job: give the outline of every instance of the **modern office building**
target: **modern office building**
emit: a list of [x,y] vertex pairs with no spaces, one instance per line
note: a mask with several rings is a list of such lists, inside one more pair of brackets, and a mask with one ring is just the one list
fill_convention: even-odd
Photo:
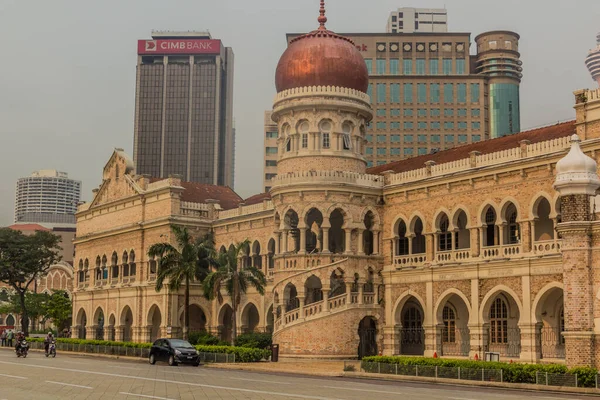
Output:
[[231,48],[223,46],[221,40],[213,39],[209,33],[195,32],[152,32],[152,40],[138,40],[138,47],[134,149],[134,158],[137,172],[159,178],[175,174],[181,176],[186,181],[222,185],[233,187],[234,181],[233,86],[234,55]]
[[448,28],[447,9],[405,8],[401,8],[391,12],[387,22],[386,33],[402,33],[447,32]]
[[600,87],[600,33],[598,33],[596,38],[597,42],[597,46],[594,49],[590,50],[588,55],[585,61],[587,67],[592,77],[598,84]]
[[271,179],[275,177],[277,173],[278,145],[277,142],[278,135],[277,124],[271,119],[272,111],[265,111],[264,116],[264,159],[263,170],[264,168],[263,177],[263,192],[269,192],[271,188]]
[[75,214],[81,195],[81,181],[69,179],[67,173],[54,170],[40,170],[33,172],[30,176],[18,179],[16,187],[15,208],[15,223],[44,223],[56,225],[75,225]]
[[[413,33],[409,34],[379,33],[345,33],[341,35],[351,39],[365,60],[369,74],[369,85],[368,92],[374,112],[373,121],[368,125],[367,144],[365,155],[369,166],[381,165],[398,160],[519,132],[520,126],[519,87],[522,69],[518,51],[519,35],[509,31],[493,31],[476,36],[477,54],[471,56],[469,51],[471,40],[470,33]],[[300,34],[287,34],[288,43]]]

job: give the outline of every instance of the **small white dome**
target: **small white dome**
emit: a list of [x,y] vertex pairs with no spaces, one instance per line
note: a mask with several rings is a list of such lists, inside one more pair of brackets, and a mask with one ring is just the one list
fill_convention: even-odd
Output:
[[597,162],[583,153],[580,147],[581,140],[575,133],[571,138],[571,148],[567,155],[557,162],[556,167],[557,176],[553,187],[562,195],[577,194],[586,194],[593,195],[598,187],[600,187],[600,180],[597,173]]

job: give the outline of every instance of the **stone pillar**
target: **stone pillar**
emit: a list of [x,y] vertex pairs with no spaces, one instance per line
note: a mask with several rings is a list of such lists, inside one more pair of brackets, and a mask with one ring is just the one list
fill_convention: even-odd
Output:
[[470,345],[469,358],[474,359],[476,354],[480,361],[484,359],[484,354],[487,349],[488,326],[486,325],[469,324],[468,326],[470,338]]
[[287,253],[288,251],[288,230],[286,229],[284,229],[282,233],[282,251],[283,253]]
[[277,231],[274,233],[276,234],[275,243],[275,254],[277,255],[281,254],[280,248],[281,248],[280,244],[281,240],[281,232]]
[[73,325],[71,328],[71,338],[77,339],[81,339],[80,336],[81,325]]
[[321,226],[323,234],[322,237],[322,253],[324,254],[328,254],[330,253],[329,246],[329,230],[331,227],[329,218],[328,218],[323,217],[323,222]]
[[328,286],[323,285],[322,287],[323,301],[323,312],[329,312],[329,295],[330,287]]
[[304,315],[305,297],[305,293],[303,292],[298,291],[297,294],[299,303],[298,314],[298,318],[300,319],[304,319]]
[[124,334],[125,326],[123,325],[119,325],[115,326],[115,331],[114,336],[115,334],[115,339],[113,340],[120,341],[125,341]]
[[308,229],[305,227],[299,227],[300,241],[300,248],[298,254],[306,254],[306,237]]
[[482,228],[480,227],[470,229],[470,255],[473,257],[479,257],[483,241],[482,240]]
[[352,230],[348,228],[346,229],[345,230],[345,249],[344,254],[352,254],[351,243],[351,234]]
[[504,239],[505,223],[498,225],[498,237],[496,243],[495,241],[495,245],[503,245],[507,243],[504,243]]
[[96,325],[90,325],[86,327],[86,339],[89,340],[95,340],[96,338],[96,331],[98,328],[98,326]]
[[364,250],[364,231],[363,229],[359,229],[358,232],[358,237],[357,250],[358,248],[357,254],[360,255],[365,255]]
[[541,357],[541,330],[544,323],[531,323],[527,324],[519,324],[521,345],[520,362],[535,363],[539,361]]
[[347,305],[351,304],[352,302],[352,286],[353,282],[351,281],[345,281],[346,286],[347,302],[346,300]]
[[358,283],[358,304],[360,305],[364,304],[364,287],[365,281],[363,280],[359,280]]
[[426,248],[425,250],[427,261],[431,262],[434,260],[436,248],[435,250],[434,239],[436,235],[432,233],[426,235]]
[[527,253],[532,250],[533,236],[533,231],[532,226],[534,225],[533,221],[523,221],[520,225],[520,232],[521,238],[520,238],[522,246],[523,253]]
[[393,258],[395,258],[398,254],[398,246],[399,236],[395,236],[395,237],[391,239],[392,255],[392,264],[393,262]]
[[375,255],[379,255],[380,253],[380,231],[378,230],[373,230],[373,254]]
[[412,234],[408,236],[408,254],[412,254],[413,252],[412,246],[413,244],[413,239],[415,236],[416,235]]
[[383,345],[382,354],[385,356],[391,356],[398,353],[395,348],[397,334],[395,333],[399,330],[393,326],[385,326],[382,331],[383,331]]

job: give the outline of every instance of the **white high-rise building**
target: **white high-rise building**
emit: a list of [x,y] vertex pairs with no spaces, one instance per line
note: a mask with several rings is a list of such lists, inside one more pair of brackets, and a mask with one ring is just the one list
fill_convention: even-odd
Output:
[[447,9],[406,8],[401,8],[391,12],[388,21],[386,31],[388,33],[411,33],[434,32],[448,32],[447,17]]
[[81,181],[69,179],[67,173],[54,170],[41,170],[33,172],[30,176],[18,179],[16,187],[15,210],[15,223],[45,223],[57,225],[75,224],[75,214],[81,195]]

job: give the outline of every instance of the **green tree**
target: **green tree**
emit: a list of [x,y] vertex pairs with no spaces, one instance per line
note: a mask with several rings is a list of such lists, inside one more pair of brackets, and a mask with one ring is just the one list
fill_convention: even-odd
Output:
[[55,291],[49,298],[46,305],[45,317],[52,320],[58,331],[66,327],[72,316],[72,302],[64,291]]
[[32,235],[25,235],[19,231],[8,228],[0,228],[0,282],[4,282],[16,291],[21,309],[21,323],[25,334],[29,334],[29,312],[26,302],[26,294],[31,283],[38,277],[45,275],[51,266],[60,260],[58,253],[61,249],[59,245],[60,237],[49,232],[39,231]]
[[151,246],[148,252],[148,256],[158,258],[158,268],[155,288],[157,292],[162,290],[165,280],[168,279],[168,289],[177,292],[183,284],[185,291],[184,304],[184,316],[183,339],[188,340],[189,322],[189,288],[192,281],[202,282],[207,275],[211,266],[216,266],[213,235],[209,232],[195,241],[186,228],[178,226],[171,226],[174,237],[175,246],[170,243],[158,243]]
[[[47,293],[36,293],[29,291],[25,293],[25,305],[33,330],[33,322],[41,319],[46,320],[47,305],[50,297]],[[0,306],[0,314],[17,314],[22,315],[22,308],[19,295],[15,294],[10,296],[7,302],[1,305]]]
[[242,250],[248,248],[250,244],[249,240],[245,240],[232,246],[225,252],[219,254],[218,259],[219,268],[207,276],[203,283],[204,289],[204,295],[208,300],[217,299],[221,305],[223,301],[221,291],[223,288],[232,301],[232,344],[234,343],[237,335],[236,316],[241,299],[242,294],[246,293],[249,286],[254,287],[260,295],[264,295],[266,283],[265,275],[257,268],[253,266],[241,267],[240,254]]

